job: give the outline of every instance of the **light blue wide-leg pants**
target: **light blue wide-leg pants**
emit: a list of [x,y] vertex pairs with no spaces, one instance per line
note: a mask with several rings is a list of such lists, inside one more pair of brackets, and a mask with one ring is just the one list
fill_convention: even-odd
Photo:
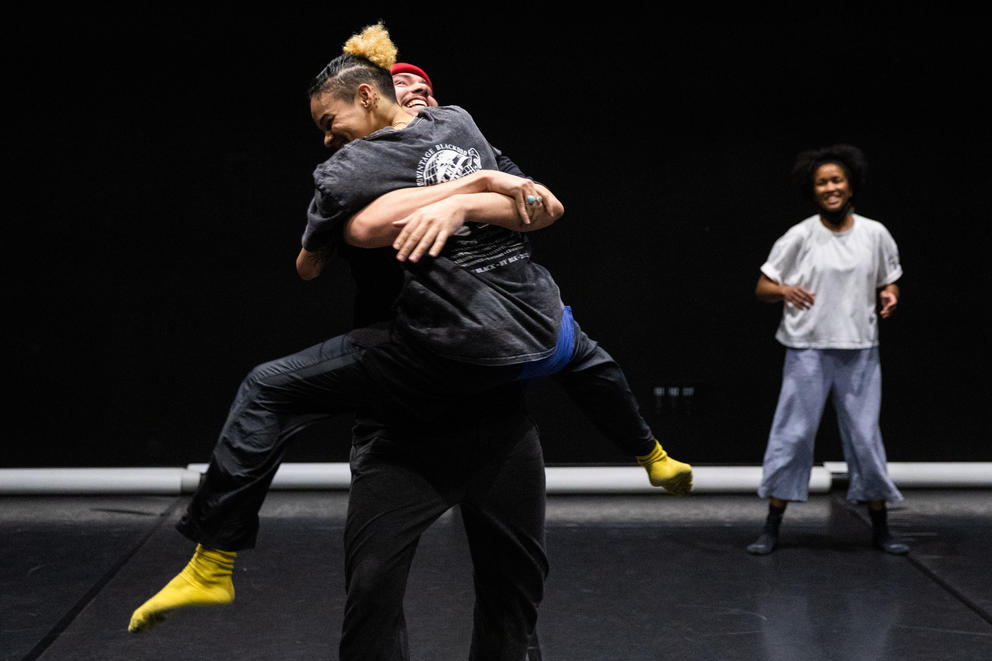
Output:
[[837,415],[844,457],[848,467],[849,483],[847,498],[853,502],[880,500],[898,502],[904,498],[888,476],[885,451],[879,426],[881,395],[881,374],[878,347],[862,349],[786,349],[781,390],[763,462],[763,477],[757,493],[762,498],[772,497],[789,501],[807,501],[815,438],[827,397],[831,396]]

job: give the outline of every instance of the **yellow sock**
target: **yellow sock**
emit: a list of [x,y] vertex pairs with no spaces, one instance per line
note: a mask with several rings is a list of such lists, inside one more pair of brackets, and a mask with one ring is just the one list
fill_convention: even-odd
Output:
[[234,600],[234,589],[231,577],[236,553],[210,549],[197,545],[194,555],[185,568],[162,589],[133,613],[128,627],[130,632],[139,632],[147,630],[163,619],[165,612],[183,607],[227,604]]
[[668,456],[660,444],[656,440],[654,449],[650,453],[636,457],[638,464],[644,467],[648,474],[650,483],[654,486],[659,486],[676,495],[686,495],[691,491],[693,486],[691,465],[676,460]]

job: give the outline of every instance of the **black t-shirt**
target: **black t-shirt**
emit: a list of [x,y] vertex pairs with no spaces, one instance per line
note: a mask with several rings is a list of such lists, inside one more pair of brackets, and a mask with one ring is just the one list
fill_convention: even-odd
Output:
[[[394,315],[393,304],[402,288],[404,278],[402,263],[395,259],[396,251],[389,247],[370,249],[358,248],[341,243],[340,256],[348,263],[356,289],[354,298],[353,323],[356,328],[378,325],[391,321]],[[520,177],[527,177],[517,164],[499,150],[494,148],[499,170]]]
[[[529,244],[522,234],[493,225],[468,223],[451,237],[439,257],[404,263],[404,281],[395,306],[395,328],[405,336],[444,357],[475,364],[506,365],[538,360],[553,353],[563,310],[557,285],[546,269],[531,261]],[[484,169],[497,169],[496,154],[467,112],[455,106],[424,109],[404,130],[383,129],[346,145],[314,170],[315,194],[308,211],[308,224],[303,237],[303,248],[312,251],[342,248],[342,227],[348,219],[379,196],[396,189],[441,183]]]

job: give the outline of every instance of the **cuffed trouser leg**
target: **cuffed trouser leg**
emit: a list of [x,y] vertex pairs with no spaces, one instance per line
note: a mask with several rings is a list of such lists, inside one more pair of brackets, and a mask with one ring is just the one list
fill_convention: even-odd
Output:
[[234,551],[254,547],[258,529],[258,513],[283,456],[287,442],[304,427],[326,417],[354,410],[359,405],[376,399],[376,391],[363,370],[356,363],[356,353],[347,337],[340,336],[288,356],[255,367],[242,382],[215,447],[205,476],[177,527],[185,536],[210,548]]
[[848,471],[849,487],[847,497],[852,502],[879,500],[894,502],[903,501],[903,496],[888,476],[886,454],[879,425],[881,401],[881,374],[878,347],[858,350],[832,350],[827,352],[833,370],[833,403],[836,410],[843,451]]
[[808,497],[809,480],[812,467],[815,438],[830,387],[830,374],[824,371],[821,351],[813,349],[800,350],[786,349],[781,389],[763,461],[763,473],[758,495],[763,498],[771,497],[792,501],[806,501]]
[[632,456],[646,455],[653,450],[655,442],[654,433],[639,412],[639,407],[622,370],[609,353],[586,335],[575,322],[575,350],[572,359],[564,369],[553,377],[598,430],[625,453]]

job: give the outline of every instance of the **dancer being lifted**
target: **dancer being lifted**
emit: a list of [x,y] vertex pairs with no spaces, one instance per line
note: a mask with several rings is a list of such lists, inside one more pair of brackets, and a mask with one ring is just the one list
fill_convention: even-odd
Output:
[[[651,482],[679,495],[691,491],[691,467],[668,457],[643,419],[621,369],[576,325],[549,272],[530,259],[529,245],[523,234],[555,222],[564,209],[547,187],[496,170],[496,155],[467,112],[455,106],[424,109],[414,118],[396,103],[390,71],[396,52],[382,26],[373,26],[346,43],[345,54],[332,61],[317,77],[311,91],[311,115],[335,153],[315,170],[315,189],[298,263],[301,275],[312,278],[345,239],[360,246],[394,245],[404,266],[403,283],[389,330],[361,329],[254,368],[243,381],[218,440],[208,470],[177,528],[199,546],[188,566],[160,592],[134,612],[129,629],[142,631],[172,608],[229,602],[234,596],[230,575],[236,551],[254,546],[258,525],[257,515],[289,439],[304,426],[324,417],[366,408],[390,425],[442,421],[457,397],[480,395],[509,382],[558,373],[572,382],[569,391],[597,427],[623,447],[636,448],[637,461],[647,469]],[[372,221],[370,232],[361,233],[360,211],[393,190],[399,197],[426,192],[434,199],[417,199],[412,213],[387,227]]]

